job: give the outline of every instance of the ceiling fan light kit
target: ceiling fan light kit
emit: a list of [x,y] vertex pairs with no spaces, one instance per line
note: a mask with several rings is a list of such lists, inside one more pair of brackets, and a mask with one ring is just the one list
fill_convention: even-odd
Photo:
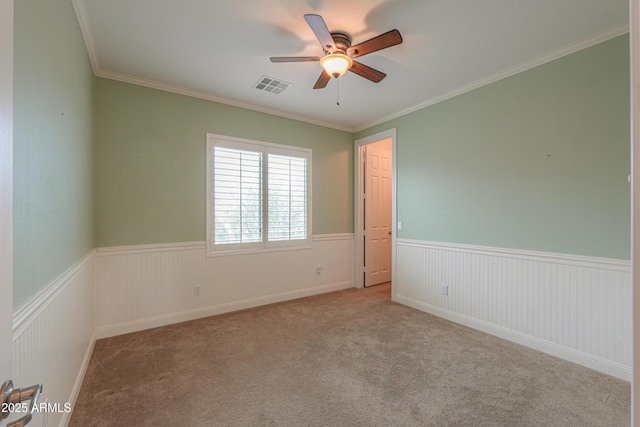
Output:
[[314,14],[307,14],[303,16],[321,44],[325,56],[321,57],[270,57],[271,62],[277,63],[282,62],[310,62],[319,61],[323,71],[313,89],[321,89],[326,87],[331,77],[338,78],[350,71],[375,83],[379,82],[386,77],[386,74],[367,66],[352,59],[402,43],[402,38],[399,31],[395,29],[351,47],[351,36],[344,32],[338,31],[330,32],[321,16]]
[[340,53],[328,54],[319,61],[324,70],[331,76],[335,78],[338,78],[345,74],[348,70],[352,66],[353,62],[350,57],[344,54]]

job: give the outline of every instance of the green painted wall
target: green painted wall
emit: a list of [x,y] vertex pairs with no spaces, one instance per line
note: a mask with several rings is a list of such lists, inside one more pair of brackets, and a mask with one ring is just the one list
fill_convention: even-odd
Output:
[[398,237],[404,238],[626,259],[630,257],[630,187],[626,179],[630,171],[629,54],[628,36],[622,36],[511,77],[357,133],[356,138],[361,138],[393,127],[397,128],[397,198],[398,219],[404,223]]
[[14,308],[18,307],[70,267],[93,248],[92,173],[92,72],[71,2],[66,0],[21,0],[15,2],[14,163]]
[[[205,240],[205,136],[207,132],[313,148],[313,230],[314,234],[353,232],[353,135],[284,118],[91,76],[90,66],[70,0],[20,0],[15,9],[14,308],[21,305],[95,246],[108,246]],[[628,38],[623,36],[438,104],[357,133],[356,139],[396,126],[398,138],[398,217],[405,225],[399,237],[629,259],[629,219],[629,71]]]
[[283,144],[313,148],[313,234],[353,232],[353,138],[352,134],[231,106],[105,79],[97,78],[95,82],[95,196],[94,200],[96,246],[112,246],[206,240],[205,205],[205,152],[207,132]]

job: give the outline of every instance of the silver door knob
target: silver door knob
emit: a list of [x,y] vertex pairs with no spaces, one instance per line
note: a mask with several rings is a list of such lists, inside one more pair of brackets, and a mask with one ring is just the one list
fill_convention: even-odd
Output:
[[29,410],[26,415],[19,419],[8,424],[7,427],[22,427],[29,423],[32,420],[33,414],[37,407],[37,401],[43,388],[42,384],[38,384],[25,388],[21,388],[15,389],[11,380],[4,382],[0,388],[0,395],[2,407],[0,414],[0,419],[5,419],[9,417],[10,413],[10,408],[21,408],[18,404],[29,400],[30,402]]

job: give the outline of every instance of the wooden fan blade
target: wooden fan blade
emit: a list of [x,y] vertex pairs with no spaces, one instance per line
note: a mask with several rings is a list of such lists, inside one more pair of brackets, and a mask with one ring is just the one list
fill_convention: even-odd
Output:
[[321,58],[316,56],[317,57],[270,57],[271,62],[277,63],[288,62],[307,62],[320,61]]
[[375,83],[378,83],[386,77],[386,74],[358,62],[354,61],[349,71],[353,72]]
[[347,49],[347,53],[350,57],[355,58],[402,43],[403,40],[401,35],[398,30],[395,29],[390,31],[358,44]]
[[304,18],[316,36],[324,50],[330,53],[336,52],[336,47],[333,39],[323,19],[320,15],[314,14],[305,14]]
[[313,89],[321,89],[326,87],[331,78],[331,77],[324,69],[322,73],[320,76],[314,86]]

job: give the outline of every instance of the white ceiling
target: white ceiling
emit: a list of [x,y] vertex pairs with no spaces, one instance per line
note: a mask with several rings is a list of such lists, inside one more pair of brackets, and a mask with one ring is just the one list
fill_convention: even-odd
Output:
[[[627,0],[241,0],[73,0],[96,75],[190,95],[350,131],[356,131],[605,40],[628,32],[628,4]],[[388,74],[378,85],[350,72],[341,78],[339,87],[340,105],[336,105],[337,92],[334,80],[323,90],[311,89],[322,71],[318,63],[270,63],[269,56],[322,56],[321,47],[303,17],[308,12],[322,15],[330,31],[341,30],[350,33],[355,44],[395,28],[403,35],[404,43],[358,58],[363,63]],[[276,95],[252,88],[263,74],[294,84],[286,92]]]

